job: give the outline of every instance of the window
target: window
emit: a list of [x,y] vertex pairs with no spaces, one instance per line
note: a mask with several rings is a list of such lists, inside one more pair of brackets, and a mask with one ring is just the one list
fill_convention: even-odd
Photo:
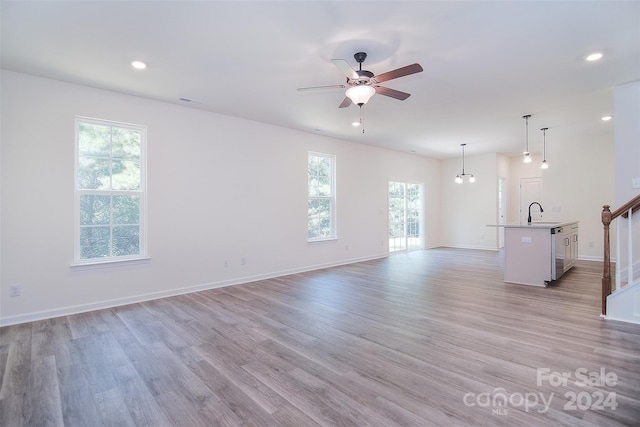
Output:
[[76,171],[75,175],[76,233],[75,262],[80,263],[102,262],[145,257],[145,183],[146,127],[76,117]]
[[335,225],[335,156],[316,153],[308,153],[308,240],[313,241],[331,239],[336,238]]
[[422,247],[420,231],[421,218],[422,214],[422,185],[413,183],[399,182],[389,181],[389,252],[411,249],[417,249]]

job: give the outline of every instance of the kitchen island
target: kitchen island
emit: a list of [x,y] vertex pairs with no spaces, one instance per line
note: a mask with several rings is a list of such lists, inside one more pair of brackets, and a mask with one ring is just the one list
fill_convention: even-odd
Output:
[[504,227],[505,231],[504,248],[505,253],[504,270],[504,282],[537,286],[547,286],[559,278],[574,265],[578,255],[578,221],[569,222],[536,222],[526,224],[487,225],[493,227]]

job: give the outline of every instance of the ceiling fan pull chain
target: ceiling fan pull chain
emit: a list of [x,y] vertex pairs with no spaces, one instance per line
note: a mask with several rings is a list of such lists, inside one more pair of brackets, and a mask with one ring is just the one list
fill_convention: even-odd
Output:
[[362,106],[360,106],[360,120],[362,127],[362,131],[363,135],[365,133],[364,120],[364,114]]

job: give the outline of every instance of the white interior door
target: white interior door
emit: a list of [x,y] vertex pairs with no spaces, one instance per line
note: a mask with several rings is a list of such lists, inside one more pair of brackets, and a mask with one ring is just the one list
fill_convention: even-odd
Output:
[[[507,207],[506,194],[506,182],[505,178],[500,177],[498,180],[498,224],[502,225],[506,225],[506,211]],[[498,227],[498,247],[503,249],[504,245],[504,227]]]
[[[526,224],[527,222],[529,205],[533,202],[539,202],[542,206],[541,194],[542,196],[542,177],[535,177],[531,178],[520,178],[520,224]],[[542,218],[542,214],[538,205],[534,205],[531,209],[532,220],[539,220]]]

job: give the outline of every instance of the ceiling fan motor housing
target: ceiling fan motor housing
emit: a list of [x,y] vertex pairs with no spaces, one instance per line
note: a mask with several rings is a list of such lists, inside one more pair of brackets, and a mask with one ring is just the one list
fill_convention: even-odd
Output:
[[364,84],[369,85],[373,83],[371,80],[375,75],[371,72],[366,70],[355,70],[358,75],[358,79],[348,79],[348,83],[351,85],[362,85]]

